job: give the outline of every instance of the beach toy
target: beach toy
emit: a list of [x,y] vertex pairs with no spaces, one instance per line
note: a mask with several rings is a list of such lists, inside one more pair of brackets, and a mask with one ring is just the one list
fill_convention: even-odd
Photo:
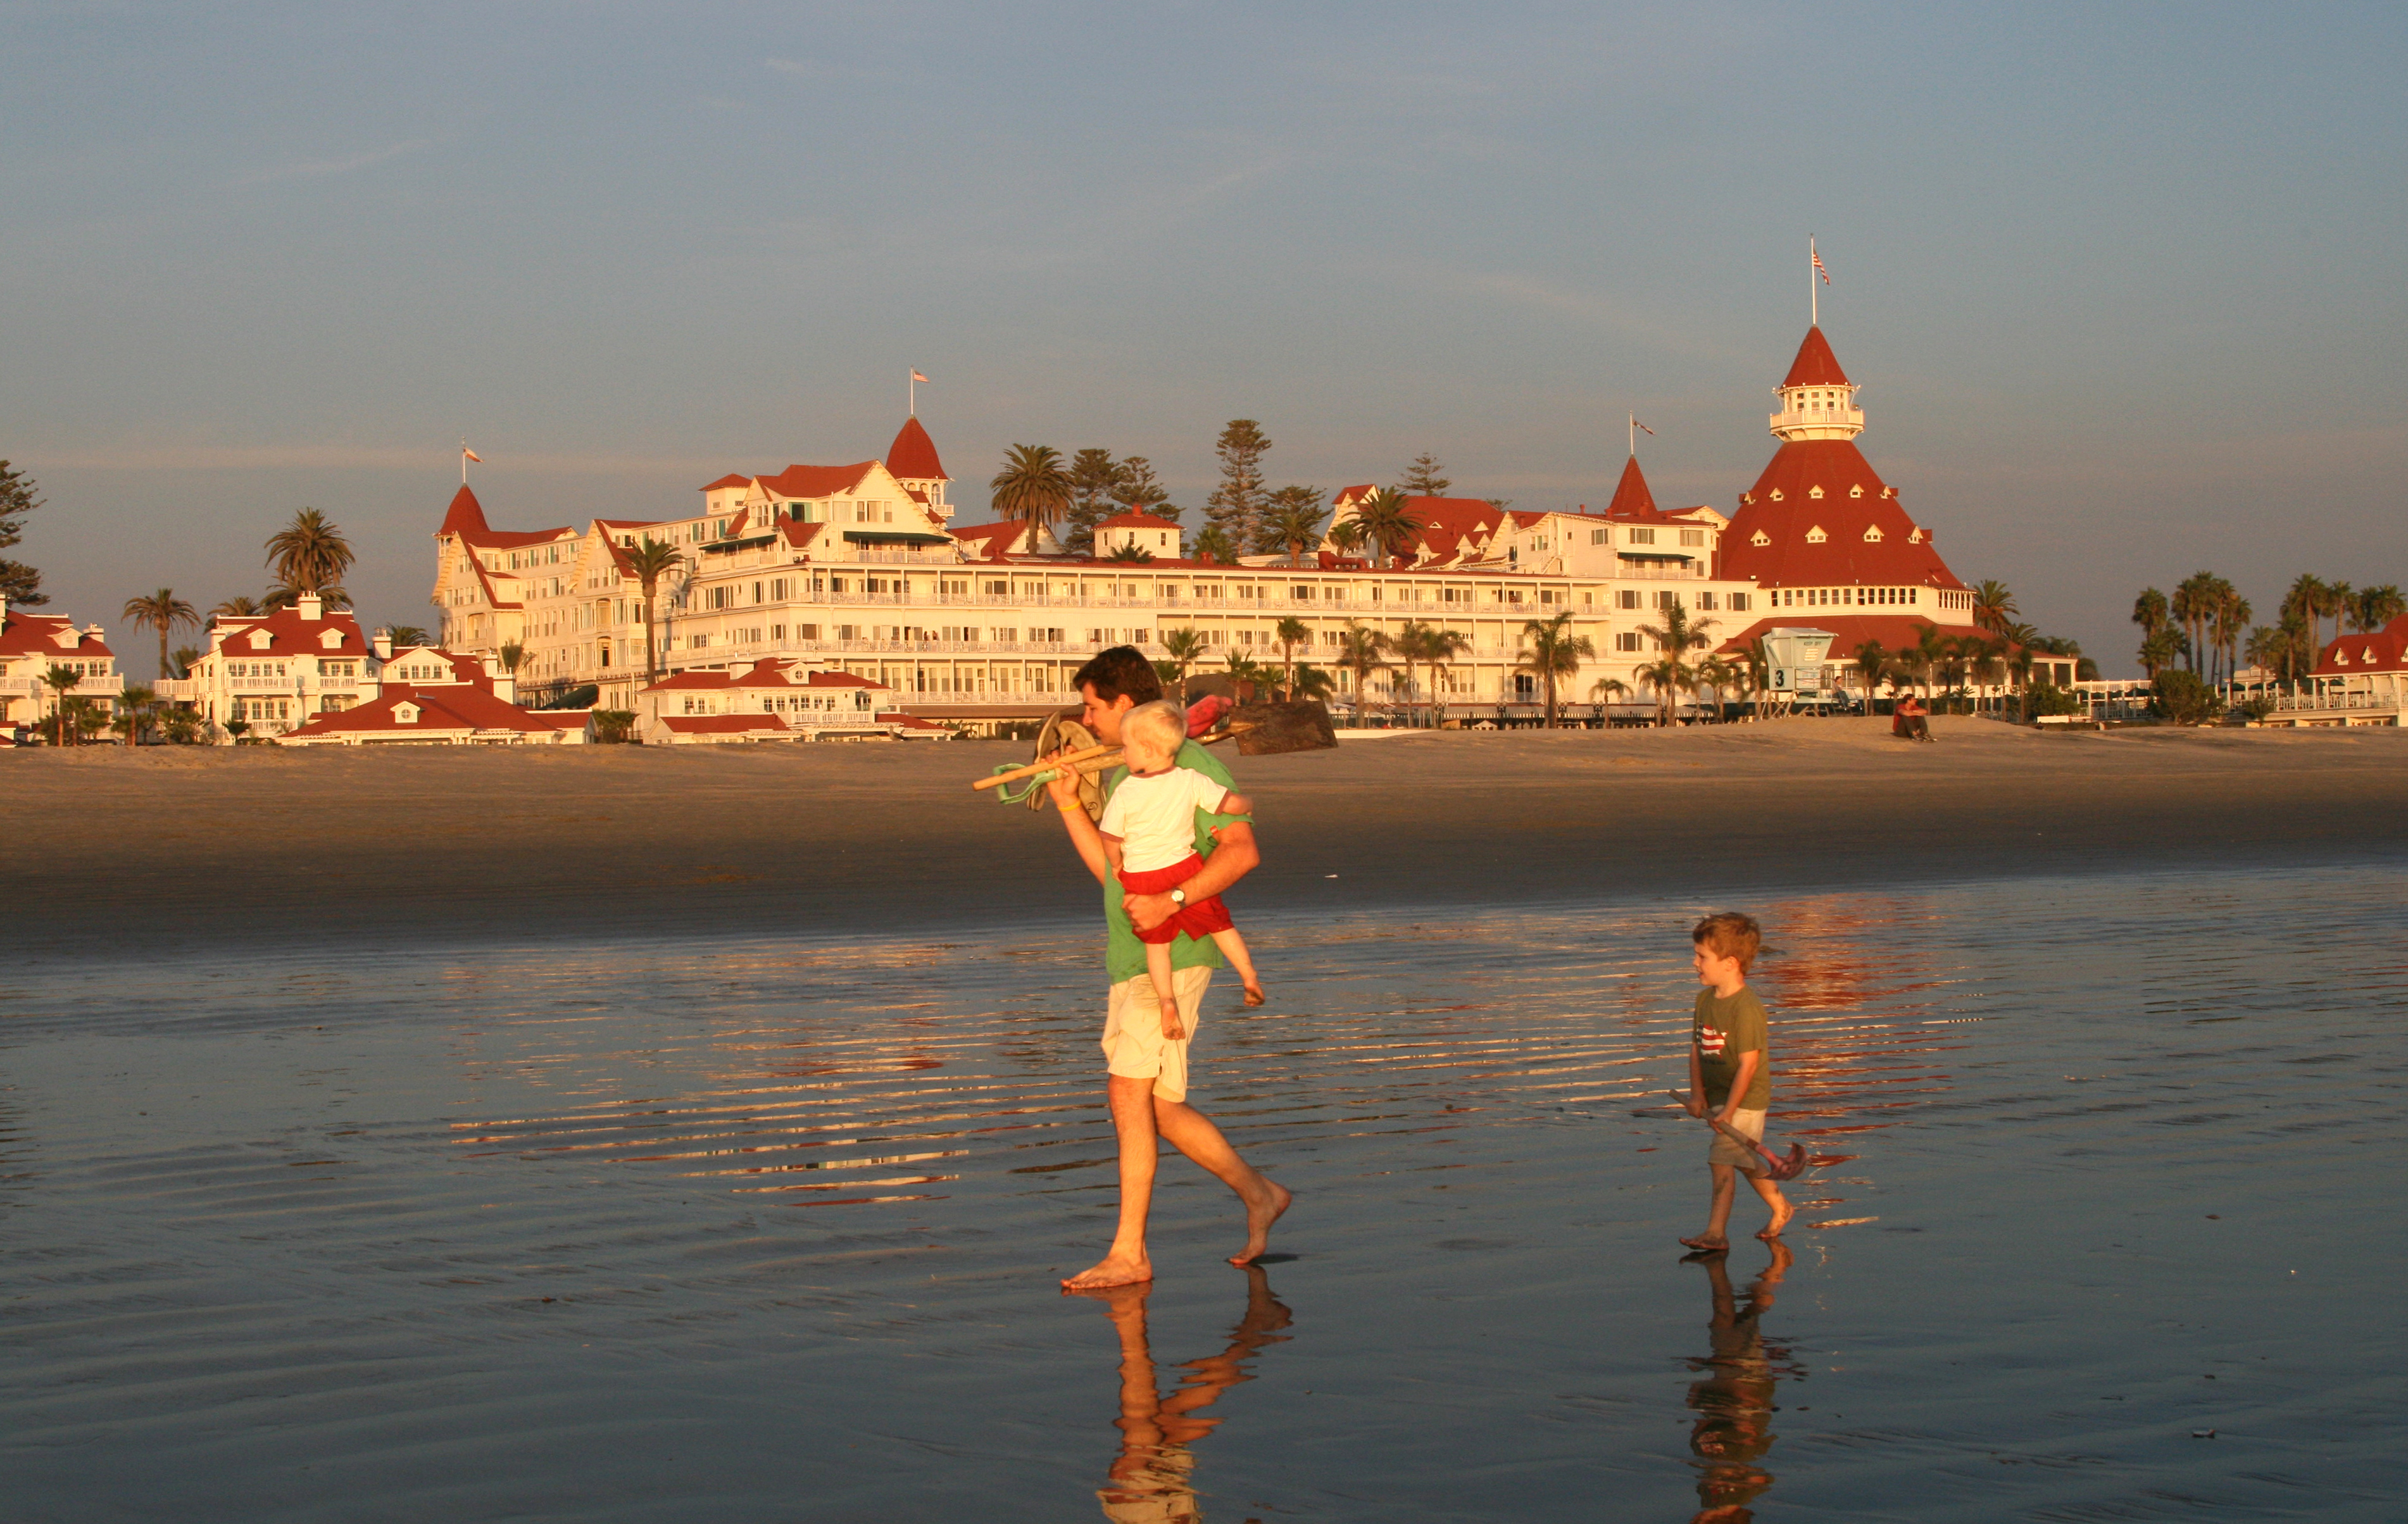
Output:
[[[1081,800],[1091,819],[1100,819],[1103,807],[1101,775],[1125,760],[1120,746],[1100,743],[1077,717],[1079,709],[1049,717],[1038,734],[1035,754],[1042,760],[1020,766],[1003,766],[972,782],[974,790],[994,790],[1005,804],[1020,804],[1035,812],[1047,806],[1045,788],[1067,765],[1080,773]],[[1326,707],[1317,702],[1260,705],[1238,708],[1218,695],[1207,695],[1188,709],[1190,737],[1206,746],[1235,740],[1241,754],[1249,756],[1335,748],[1338,743]],[[1197,733],[1198,723],[1221,725],[1208,734]]]
[[[1765,1161],[1770,1176],[1776,1180],[1789,1180],[1803,1173],[1809,1161],[1806,1151],[1801,1145],[1792,1143],[1785,1156],[1776,1156],[1759,1140],[1752,1139],[1718,1118],[1710,1116],[1705,1119],[1719,1132],[1743,1148],[1752,1150]],[[1687,1100],[1677,1092],[1667,1092],[1686,1113]]]

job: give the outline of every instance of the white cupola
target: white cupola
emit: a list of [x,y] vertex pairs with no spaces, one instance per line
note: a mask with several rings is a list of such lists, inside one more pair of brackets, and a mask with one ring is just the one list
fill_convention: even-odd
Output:
[[1784,382],[1775,390],[1781,407],[1770,416],[1770,434],[1785,442],[1796,440],[1850,440],[1864,430],[1864,414],[1855,402],[1856,388],[1849,382],[1818,326],[1811,327]]

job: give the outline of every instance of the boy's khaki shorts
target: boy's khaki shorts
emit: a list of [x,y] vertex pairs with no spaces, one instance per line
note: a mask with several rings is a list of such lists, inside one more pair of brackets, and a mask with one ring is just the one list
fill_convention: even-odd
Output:
[[[1713,1129],[1708,1159],[1709,1164],[1725,1164],[1751,1175],[1764,1174],[1766,1169],[1762,1156],[1751,1148],[1742,1147],[1718,1129]],[[1749,1138],[1761,1141],[1768,1111],[1741,1109],[1731,1114],[1728,1125]]]
[[1174,993],[1185,1035],[1176,1042],[1164,1038],[1158,999],[1149,974],[1141,974],[1110,988],[1106,1026],[1101,1040],[1111,1075],[1154,1079],[1153,1094],[1168,1102],[1183,1102],[1188,1086],[1188,1053],[1198,1028],[1200,1005],[1213,971],[1200,966],[1173,971]]

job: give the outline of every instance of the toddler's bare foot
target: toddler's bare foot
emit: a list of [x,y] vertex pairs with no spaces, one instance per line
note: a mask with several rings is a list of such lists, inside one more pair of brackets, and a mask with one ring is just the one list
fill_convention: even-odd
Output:
[[1229,1263],[1241,1266],[1251,1265],[1267,1250],[1268,1232],[1292,1204],[1293,1196],[1290,1190],[1265,1177],[1268,1193],[1259,1201],[1247,1201],[1249,1234],[1245,1247],[1240,1255],[1231,1257]]
[[1700,1234],[1696,1236],[1680,1238],[1679,1242],[1694,1250],[1702,1252],[1728,1248],[1727,1240],[1723,1235]]
[[1257,983],[1245,985],[1243,1003],[1247,1007],[1261,1007],[1267,1001],[1261,986]]
[[1780,1237],[1786,1224],[1795,1216],[1795,1208],[1784,1200],[1781,1201],[1767,1227],[1755,1235],[1760,1239],[1769,1243]]
[[1149,1259],[1141,1253],[1135,1256],[1111,1255],[1097,1264],[1075,1276],[1065,1279],[1060,1284],[1066,1291],[1084,1291],[1149,1282],[1154,1277]]

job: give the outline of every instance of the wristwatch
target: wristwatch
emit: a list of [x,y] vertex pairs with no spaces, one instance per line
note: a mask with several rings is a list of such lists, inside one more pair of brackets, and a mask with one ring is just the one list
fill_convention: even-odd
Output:
[[1187,903],[1187,898],[1182,888],[1175,888],[1168,892],[1174,905],[1183,908]]

